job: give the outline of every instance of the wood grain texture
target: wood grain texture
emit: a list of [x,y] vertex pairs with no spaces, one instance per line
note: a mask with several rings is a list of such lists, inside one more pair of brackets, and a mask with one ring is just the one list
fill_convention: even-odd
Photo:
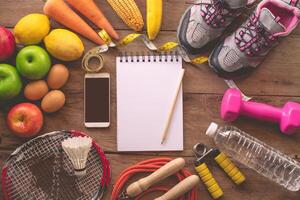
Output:
[[[70,69],[70,78],[67,84],[63,89],[67,99],[65,107],[57,113],[45,115],[45,124],[41,133],[62,129],[76,129],[84,131],[94,138],[104,149],[113,167],[112,172],[112,183],[114,183],[119,173],[125,168],[142,160],[159,156],[184,157],[189,163],[193,162],[192,146],[198,141],[214,147],[213,141],[204,134],[211,120],[224,125],[220,117],[219,110],[222,95],[226,88],[224,81],[217,76],[206,64],[196,67],[189,64],[184,64],[186,71],[183,83],[184,89],[184,152],[179,152],[120,154],[116,151],[116,96],[115,57],[122,51],[129,51],[136,52],[147,51],[141,41],[137,41],[126,47],[111,50],[103,55],[106,61],[104,71],[110,72],[112,85],[111,89],[112,99],[111,110],[112,114],[111,127],[107,129],[86,129],[83,124],[83,81],[84,73],[80,67],[80,61],[65,63]],[[277,106],[281,106],[288,100],[300,102],[300,73],[299,69],[300,63],[300,28],[298,27],[294,32],[269,54],[263,64],[259,66],[257,70],[245,79],[236,81],[240,88],[249,96],[253,96],[255,100],[268,103]],[[247,178],[247,182],[240,187],[235,186],[217,166],[214,162],[208,164],[225,192],[224,200],[237,200],[241,199],[250,200],[258,199],[263,200],[295,200],[299,199],[300,192],[292,193],[269,181],[252,171],[240,165]],[[233,124],[261,140],[289,155],[299,161],[300,155],[300,131],[294,136],[288,137],[280,133],[277,124],[264,123],[245,118],[241,118]],[[27,14],[35,12],[42,14],[43,0],[0,0],[0,25],[12,28],[20,18]],[[164,18],[161,32],[154,43],[161,44],[168,41],[176,41],[176,29],[181,15],[188,6],[181,0],[164,0]],[[0,119],[0,134],[2,134],[0,146],[0,166],[2,167],[5,160],[13,150],[26,141],[16,137],[10,133],[5,124],[6,113],[10,106],[25,99],[21,97],[16,100],[1,106]],[[128,28],[116,15],[105,0],[95,0],[122,37],[132,32]],[[203,185],[199,184],[200,199],[211,199]],[[145,18],[145,0],[136,0]],[[97,45],[83,39],[86,51]],[[230,29],[232,30],[241,23],[245,16],[235,22]],[[51,24],[53,28],[63,27],[52,20]],[[165,184],[176,184],[173,178],[166,180]],[[212,47],[208,47],[204,54],[208,54]],[[153,199],[157,194],[144,199]],[[105,200],[109,199],[110,188]],[[191,164],[188,166],[193,171]],[[54,59],[54,63],[60,63]]]

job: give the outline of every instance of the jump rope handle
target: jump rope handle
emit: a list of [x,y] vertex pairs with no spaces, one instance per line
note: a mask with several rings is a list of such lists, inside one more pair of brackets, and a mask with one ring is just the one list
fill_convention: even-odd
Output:
[[158,198],[154,199],[155,200],[173,200],[177,199],[181,196],[185,194],[187,192],[194,188],[195,186],[199,184],[200,180],[198,176],[196,175],[191,175],[180,182],[171,189],[166,193],[162,196]]
[[214,158],[215,160],[218,164],[232,180],[234,183],[238,185],[242,183],[246,180],[245,176],[243,174],[227,156],[227,155],[222,152],[219,152],[221,153]]
[[147,189],[158,182],[174,174],[185,167],[185,160],[182,158],[178,158],[169,162],[148,176],[137,181],[133,183],[127,187],[126,192],[129,197],[134,197],[140,194]]

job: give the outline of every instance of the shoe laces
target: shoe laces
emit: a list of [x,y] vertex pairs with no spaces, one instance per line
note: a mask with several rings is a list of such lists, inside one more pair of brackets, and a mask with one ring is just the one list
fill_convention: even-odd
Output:
[[225,21],[230,19],[231,17],[231,20],[235,17],[239,15],[241,9],[231,9],[224,0],[204,0],[199,3],[196,4],[202,4],[201,9],[201,15],[203,18],[206,24],[213,27],[213,28],[217,28],[226,26]]
[[241,27],[235,36],[235,42],[241,51],[246,53],[246,55],[251,56],[258,56],[267,50],[271,48],[273,43],[276,39],[276,37],[270,32],[266,30],[258,19],[258,18],[255,13],[250,16],[250,17],[247,22],[243,25]]

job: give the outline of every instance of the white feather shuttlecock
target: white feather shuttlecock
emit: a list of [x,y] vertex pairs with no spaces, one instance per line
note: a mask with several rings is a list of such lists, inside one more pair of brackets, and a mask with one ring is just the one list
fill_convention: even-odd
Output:
[[79,136],[81,137],[75,137],[66,139],[61,143],[63,149],[69,158],[72,163],[74,168],[74,172],[76,176],[82,176],[86,174],[86,164],[89,152],[91,150],[92,144],[92,140],[90,137],[84,136],[85,137]]

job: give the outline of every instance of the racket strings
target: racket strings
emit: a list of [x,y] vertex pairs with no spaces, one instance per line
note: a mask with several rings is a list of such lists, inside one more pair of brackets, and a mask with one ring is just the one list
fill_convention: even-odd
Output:
[[97,194],[101,188],[100,183],[102,182],[104,171],[103,164],[107,165],[109,163],[102,163],[104,154],[99,156],[99,147],[93,146],[89,154],[87,164],[87,173],[84,177],[78,178],[74,176],[74,169],[70,160],[62,150],[61,145],[62,140],[75,135],[67,132],[57,132],[57,134],[47,135],[38,139],[29,141],[14,155],[6,162],[6,176],[3,183],[7,199],[17,200],[22,199],[34,200],[38,199],[65,200],[72,200],[76,199],[81,200],[90,200]]
[[[37,199],[41,196],[49,198],[49,195],[45,195],[48,194],[44,192],[43,188],[51,188],[52,185],[48,184],[50,180],[54,180],[53,177],[52,168],[49,169],[50,166],[54,166],[53,160],[53,156],[59,149],[51,144],[57,143],[61,140],[68,137],[61,135],[57,135],[57,136],[49,138],[43,140],[39,140],[34,143],[29,141],[23,148],[19,156],[15,158],[16,162],[11,168],[12,174],[9,176],[14,178],[13,183],[13,189],[11,199],[25,198],[30,199]],[[35,184],[39,185],[41,187],[34,187]],[[20,192],[14,192],[14,190],[20,190]],[[44,178],[37,178],[39,177],[46,177]],[[37,174],[35,175],[32,170]],[[33,169],[30,168],[33,167]]]

